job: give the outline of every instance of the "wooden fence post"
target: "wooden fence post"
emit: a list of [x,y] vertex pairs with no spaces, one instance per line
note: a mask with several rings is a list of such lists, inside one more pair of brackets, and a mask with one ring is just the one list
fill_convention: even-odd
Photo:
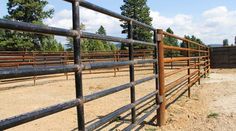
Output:
[[159,107],[158,112],[157,121],[159,126],[160,126],[164,125],[166,121],[165,116],[166,105],[165,88],[164,67],[164,52],[163,43],[164,45],[163,40],[163,30],[159,29],[157,31],[158,36],[157,37],[158,51],[158,55],[159,77],[159,94],[162,98],[162,102],[160,104],[160,109]]

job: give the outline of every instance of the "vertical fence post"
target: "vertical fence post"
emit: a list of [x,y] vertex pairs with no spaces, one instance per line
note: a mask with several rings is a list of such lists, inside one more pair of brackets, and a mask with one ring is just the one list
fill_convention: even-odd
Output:
[[199,76],[198,81],[199,86],[201,84],[200,80],[201,82],[201,63],[200,59],[201,55],[200,50],[200,46],[198,44],[198,65],[199,63],[198,68],[198,78]]
[[[116,51],[113,51],[113,55],[114,59],[113,58],[114,62],[118,62],[117,61]],[[114,77],[116,77],[116,71],[117,67],[114,67]]]
[[[63,52],[63,61],[65,67],[68,63],[68,52]],[[66,80],[68,80],[68,74],[69,73],[65,72]]]
[[[33,58],[33,68],[35,68],[36,64],[36,56],[34,51],[32,52]],[[36,84],[36,80],[37,78],[34,74],[33,80],[34,78],[34,87]]]
[[[79,33],[80,31],[80,19],[79,4],[79,0],[74,0],[76,1],[72,2],[73,16],[73,29],[78,31]],[[74,53],[74,64],[78,64],[81,65],[81,50],[80,43],[81,45],[80,35],[73,37]],[[85,129],[84,111],[84,107],[83,103],[80,103],[77,107],[77,116],[78,130],[80,131],[84,131]],[[76,98],[78,98],[82,99],[83,97],[82,77],[82,71],[76,71],[75,74],[75,78],[76,94]]]
[[[173,57],[173,50],[171,48],[171,60]],[[171,62],[171,69],[173,69],[173,62]]]
[[158,125],[161,126],[165,124],[165,115],[166,105],[165,90],[164,69],[164,56],[163,39],[163,30],[159,29],[157,30],[158,36],[157,36],[158,52],[158,59],[159,71],[158,69],[159,73],[159,94],[162,98],[162,103],[160,103],[160,108],[158,110],[158,115],[157,122],[158,120]]
[[209,76],[210,71],[210,67],[211,69],[210,64],[211,64],[210,59],[210,54],[211,56],[210,52],[210,48],[209,47],[207,48],[208,54],[207,52],[208,56],[207,54],[208,58],[207,56],[208,64],[207,62],[208,66],[207,69],[208,69],[207,73]]
[[[129,21],[128,26],[128,37],[129,39],[133,39],[133,25],[132,21]],[[133,61],[134,59],[134,54],[133,43],[129,43],[129,61]],[[129,66],[130,76],[130,82],[134,82],[134,64],[132,64]],[[135,101],[135,87],[133,86],[132,85],[130,89],[131,97],[131,103],[134,103]],[[136,119],[135,107],[131,109],[131,113],[132,115],[131,114],[132,123],[135,123]]]
[[[188,72],[188,96],[190,99],[191,95],[191,89],[190,84],[191,80],[190,73],[191,73],[190,62],[191,59],[188,59],[187,63],[188,69],[187,74]],[[183,42],[186,43],[187,50],[188,49],[190,49],[190,43],[186,41],[187,42]],[[190,50],[188,50],[187,53],[187,57],[190,58],[191,57]]]
[[[206,70],[207,72],[207,66],[208,68],[207,63],[208,59],[207,58],[209,57],[205,57],[208,55],[206,51],[204,54],[203,52],[204,56],[204,78],[206,78],[206,72],[207,74]],[[206,47],[206,49],[207,49],[207,48]]]
[[[159,73],[158,69],[158,58],[157,51],[158,53],[158,49],[157,45],[158,47],[157,42],[157,29],[156,31],[155,29],[154,34],[153,40],[156,45],[154,48],[154,52],[153,57],[154,60],[157,60],[154,64],[154,74],[157,75],[158,75],[158,71]],[[155,86],[156,90],[159,90],[159,80],[158,79],[160,78],[156,77],[155,80]],[[156,105],[158,105],[162,102],[159,101],[159,93],[157,93],[156,96]],[[157,109],[157,114],[156,114],[158,117],[159,113],[158,114],[159,110]]]
[[[120,58],[121,52],[120,51],[117,51],[117,62],[121,61],[120,60]],[[118,65],[117,69],[118,73],[120,69]]]

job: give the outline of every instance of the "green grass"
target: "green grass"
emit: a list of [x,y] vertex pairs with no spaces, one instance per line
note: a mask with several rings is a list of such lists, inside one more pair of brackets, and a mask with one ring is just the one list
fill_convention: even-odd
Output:
[[217,113],[212,113],[208,114],[207,118],[216,118],[220,115]]
[[156,129],[154,128],[146,128],[145,131],[156,131]]

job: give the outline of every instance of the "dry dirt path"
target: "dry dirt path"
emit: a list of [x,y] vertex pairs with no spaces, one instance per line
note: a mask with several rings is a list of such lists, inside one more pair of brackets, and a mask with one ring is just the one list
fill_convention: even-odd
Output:
[[[191,98],[187,98],[186,95],[182,96],[178,101],[170,106],[167,113],[168,119],[166,125],[160,128],[156,128],[155,126],[146,125],[138,130],[151,131],[159,130],[164,131],[232,131],[236,130],[236,69],[225,69],[223,70],[212,70],[210,77],[202,80],[202,84],[193,86]],[[54,78],[49,81],[43,80],[39,81],[36,86],[32,86],[32,82],[17,83],[11,86],[18,88],[0,91],[0,119],[26,112],[58,103],[73,99],[75,97],[74,92],[74,82],[73,77],[66,81],[64,77],[62,78]],[[70,131],[76,128],[76,116],[75,109],[71,109],[24,125],[23,125],[10,129],[10,131],[17,131],[21,130],[28,131]],[[85,106],[87,122],[104,115],[124,105],[129,103],[129,90],[125,90],[115,95],[108,96],[96,101],[89,103]],[[84,78],[84,82],[85,94],[90,94],[93,92],[124,83],[128,83],[128,74],[123,73],[116,77],[114,79],[113,74],[107,74],[102,77],[98,75],[86,76]],[[152,91],[154,86],[154,81],[138,86],[137,91],[137,99]],[[136,75],[137,80],[147,76],[146,72],[141,75]],[[128,124],[123,123],[124,126]],[[102,129],[106,131],[107,129]]]
[[[192,96],[190,99],[185,96],[181,98],[178,102],[172,105],[168,111],[168,116],[169,116],[167,124],[160,129],[166,131],[197,131],[236,131],[236,69],[216,69],[211,71],[211,75],[207,79],[203,79],[201,86],[197,85],[196,84],[193,88]],[[156,130],[150,127],[145,129],[147,130],[151,129]]]

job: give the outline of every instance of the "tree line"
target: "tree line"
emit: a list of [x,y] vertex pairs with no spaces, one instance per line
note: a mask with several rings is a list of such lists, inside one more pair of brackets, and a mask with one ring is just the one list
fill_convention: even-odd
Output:
[[[0,29],[0,50],[5,51],[62,51],[66,50],[71,51],[73,50],[73,38],[67,38],[67,44],[64,45],[56,40],[54,35],[47,35],[8,30]],[[49,3],[45,0],[8,0],[7,7],[8,15],[4,16],[4,19],[30,23],[39,25],[43,25],[48,26],[42,21],[48,18],[52,18],[54,13],[54,9],[49,9],[45,10],[45,8]],[[123,0],[123,5],[120,7],[122,15],[129,17],[146,24],[152,26],[152,19],[150,16],[150,9],[147,5],[147,0]],[[115,43],[100,40],[86,39],[81,39],[81,47],[82,51],[86,52],[97,51],[110,51],[117,50]],[[151,42],[153,41],[153,32],[147,29],[134,25],[133,26],[133,39],[142,41]],[[168,36],[164,38],[164,42],[168,45],[183,47],[187,45],[182,42],[178,42],[178,40],[174,38]],[[125,21],[121,21],[122,34],[126,34],[128,39],[128,23]],[[106,35],[106,29],[101,25],[95,34]],[[166,56],[175,56],[182,55],[178,51],[167,51]],[[203,44],[203,42],[199,39],[194,36],[187,36],[186,34],[185,38]],[[138,44],[134,44],[134,49],[150,49],[153,47],[150,47]],[[120,50],[127,50],[127,44],[121,43]],[[169,27],[166,31],[172,34],[174,34],[173,30]],[[85,30],[87,25],[81,24],[81,30]]]

